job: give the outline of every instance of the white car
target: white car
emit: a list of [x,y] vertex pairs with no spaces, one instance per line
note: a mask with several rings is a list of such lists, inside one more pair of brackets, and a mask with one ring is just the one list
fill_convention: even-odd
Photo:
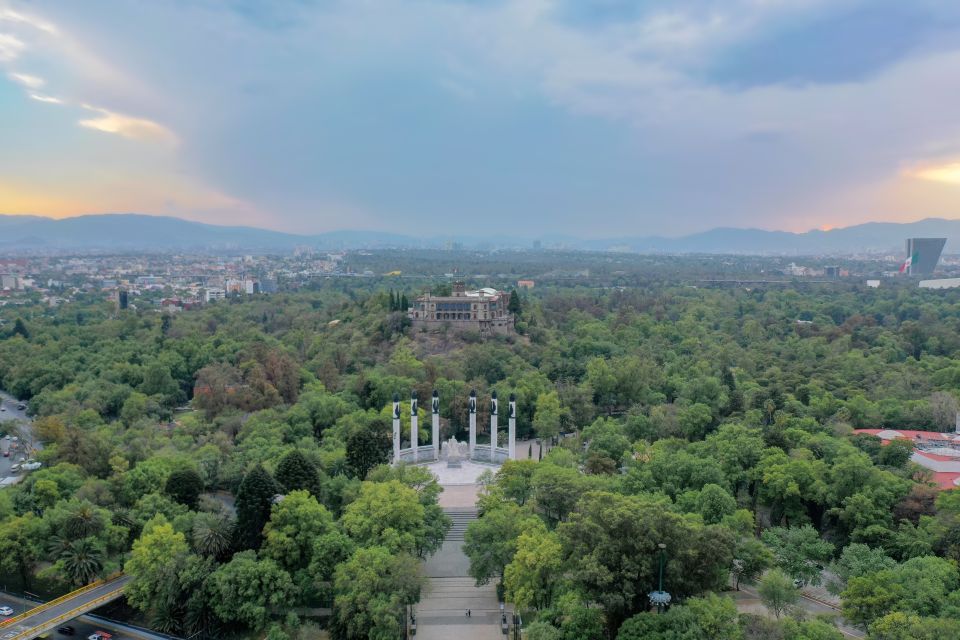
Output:
[[39,469],[42,465],[42,463],[34,460],[30,460],[22,464],[22,469],[31,471]]
[[5,616],[12,616],[14,612],[14,611],[11,607],[7,606],[0,606],[0,615]]

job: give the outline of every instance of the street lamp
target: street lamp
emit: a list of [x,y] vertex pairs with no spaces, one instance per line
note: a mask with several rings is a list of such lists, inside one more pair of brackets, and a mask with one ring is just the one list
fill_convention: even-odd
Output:
[[648,594],[649,599],[651,604],[657,606],[658,613],[662,613],[665,606],[669,604],[671,600],[671,595],[663,590],[663,576],[664,568],[666,543],[659,543],[658,547],[660,551],[659,566],[659,577],[658,590],[652,592]]

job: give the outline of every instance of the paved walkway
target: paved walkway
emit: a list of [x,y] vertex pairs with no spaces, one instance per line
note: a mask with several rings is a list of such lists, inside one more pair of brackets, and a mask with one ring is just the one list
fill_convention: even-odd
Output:
[[[441,548],[424,563],[423,570],[426,581],[420,601],[416,607],[417,625],[417,639],[422,640],[494,640],[503,638],[500,626],[501,616],[494,583],[478,587],[469,575],[469,560],[462,548],[464,531],[469,522],[477,518],[475,507],[478,489],[475,480],[482,471],[496,467],[465,462],[461,469],[447,471],[445,462],[433,465],[425,465],[439,477],[443,489],[438,502],[455,522]],[[472,614],[467,617],[467,609]]]

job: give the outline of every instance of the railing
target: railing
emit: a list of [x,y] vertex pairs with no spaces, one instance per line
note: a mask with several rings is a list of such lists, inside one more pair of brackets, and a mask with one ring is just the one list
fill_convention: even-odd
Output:
[[59,624],[73,619],[80,616],[102,604],[116,599],[117,595],[116,592],[111,592],[87,602],[65,613],[9,638],[8,640],[27,640],[44,631],[51,629]]
[[0,622],[0,629],[20,621],[28,617],[32,617],[49,608],[55,606],[84,593],[97,588],[107,583],[105,580],[98,580],[67,594],[41,604],[17,616],[12,617]]

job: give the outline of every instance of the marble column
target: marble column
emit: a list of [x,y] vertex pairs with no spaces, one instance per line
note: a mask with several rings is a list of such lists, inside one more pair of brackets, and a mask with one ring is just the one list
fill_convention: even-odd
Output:
[[393,458],[394,464],[398,464],[400,461],[400,415],[401,415],[399,395],[394,393],[393,402]]
[[434,389],[432,396],[432,441],[434,452],[434,459],[439,461],[440,445],[440,425],[439,402],[439,393]]
[[496,391],[494,390],[491,397],[491,413],[490,418],[491,422],[490,427],[490,461],[495,463],[495,454],[498,432],[498,400]]
[[508,429],[508,449],[509,459],[516,460],[516,405],[515,394],[511,393],[509,398]]
[[413,451],[413,463],[419,462],[418,457],[418,404],[417,393],[414,389],[411,394],[411,447]]
[[469,403],[469,455],[472,460],[476,443],[476,391],[472,390],[470,394]]

